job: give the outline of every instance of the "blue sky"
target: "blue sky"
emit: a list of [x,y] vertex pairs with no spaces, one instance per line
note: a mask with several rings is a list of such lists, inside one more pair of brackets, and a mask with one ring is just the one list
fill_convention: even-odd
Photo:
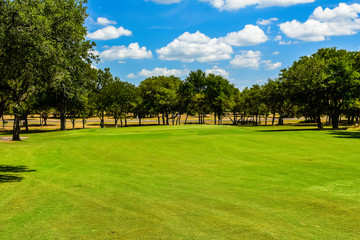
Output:
[[94,65],[99,68],[109,67],[114,76],[118,76],[121,80],[137,84],[151,75],[174,75],[184,79],[190,71],[201,69],[206,72],[223,75],[241,89],[249,85],[266,83],[267,79],[276,77],[281,69],[289,66],[301,56],[309,55],[324,47],[336,47],[353,51],[360,51],[360,16],[360,1],[307,0],[104,0],[89,0],[88,5],[89,17],[86,22],[88,37],[98,45],[94,48],[102,60]]

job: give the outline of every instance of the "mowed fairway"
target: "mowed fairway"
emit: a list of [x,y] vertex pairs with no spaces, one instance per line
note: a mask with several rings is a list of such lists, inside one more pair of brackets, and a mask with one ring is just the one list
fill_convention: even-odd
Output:
[[342,239],[360,239],[360,135],[346,131],[312,131],[304,127],[262,127],[198,126],[187,126],[114,128],[108,129],[94,129],[24,135],[30,138],[18,143],[0,142],[0,214],[0,239],[201,239]]

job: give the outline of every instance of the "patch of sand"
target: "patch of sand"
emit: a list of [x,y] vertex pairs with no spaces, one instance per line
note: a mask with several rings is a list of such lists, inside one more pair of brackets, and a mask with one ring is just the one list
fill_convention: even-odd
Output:
[[[0,137],[0,141],[12,141],[12,137]],[[28,139],[28,137],[20,137],[21,140]]]

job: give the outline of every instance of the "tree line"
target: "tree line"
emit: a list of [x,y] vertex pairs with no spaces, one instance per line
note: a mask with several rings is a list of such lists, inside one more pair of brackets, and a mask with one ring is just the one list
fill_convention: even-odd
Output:
[[333,48],[324,48],[309,56],[304,56],[287,68],[281,70],[277,79],[270,79],[263,85],[256,84],[241,91],[222,76],[211,74],[207,75],[201,70],[193,71],[183,80],[174,76],[156,76],[145,79],[138,86],[121,80],[111,74],[110,69],[96,69],[90,64],[99,59],[91,51],[95,44],[85,39],[86,29],[83,24],[87,16],[86,11],[86,0],[32,0],[28,1],[12,0],[0,0],[0,117],[5,121],[3,115],[8,114],[14,115],[13,140],[20,140],[20,119],[24,120],[27,129],[27,115],[37,113],[45,125],[50,113],[55,111],[61,119],[61,130],[66,130],[66,119],[70,119],[74,127],[76,118],[82,118],[84,127],[87,118],[94,116],[99,118],[101,127],[105,127],[104,116],[113,116],[115,126],[127,126],[127,119],[130,115],[138,117],[140,126],[144,117],[157,117],[158,123],[163,125],[180,124],[183,119],[186,125],[188,116],[198,116],[198,124],[204,124],[206,115],[214,115],[214,124],[221,124],[224,117],[229,118],[234,125],[259,124],[261,119],[265,119],[265,124],[275,124],[275,116],[279,116],[277,124],[282,125],[284,118],[305,116],[306,121],[317,123],[318,129],[322,129],[322,119],[325,115],[334,129],[338,128],[340,115],[346,115],[350,124],[359,121],[360,109],[359,89],[360,85],[360,53]]

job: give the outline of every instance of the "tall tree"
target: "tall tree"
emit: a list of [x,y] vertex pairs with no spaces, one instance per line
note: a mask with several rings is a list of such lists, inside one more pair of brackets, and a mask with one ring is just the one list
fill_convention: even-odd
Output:
[[356,60],[358,53],[356,52],[349,52],[345,50],[339,50],[335,48],[322,48],[324,49],[319,49],[317,53],[316,53],[311,56],[322,58],[325,64],[324,71],[326,76],[324,82],[325,92],[329,105],[329,109],[331,117],[332,123],[332,127],[337,130],[339,123],[339,116],[340,116],[342,107],[344,106],[356,96],[358,95],[358,90],[360,83],[360,74],[357,68],[357,64]]
[[50,64],[55,58],[55,53],[51,36],[51,20],[45,16],[46,14],[44,1],[40,0],[23,1],[19,0],[1,0],[0,5],[0,79],[2,86],[9,91],[12,104],[12,111],[14,115],[13,140],[20,140],[20,118],[23,113],[24,107],[29,98],[36,90],[40,86],[45,84],[46,78],[54,67]]

